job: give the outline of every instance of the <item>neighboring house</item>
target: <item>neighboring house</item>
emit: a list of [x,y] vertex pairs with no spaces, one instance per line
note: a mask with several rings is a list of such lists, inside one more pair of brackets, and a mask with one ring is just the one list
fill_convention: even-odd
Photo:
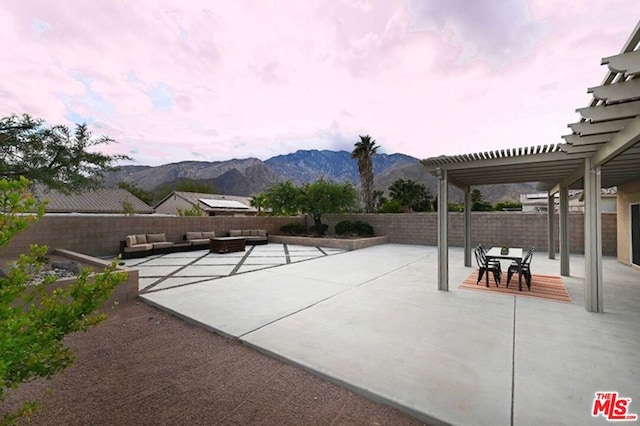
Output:
[[33,191],[35,197],[41,201],[47,201],[46,209],[46,213],[74,213],[97,214],[150,214],[154,213],[154,209],[142,201],[128,191],[119,188],[111,189],[101,189],[70,194],[65,194],[61,192],[37,186]]
[[[533,194],[521,194],[520,197],[523,212],[546,212],[548,209],[548,197],[547,193],[537,193]],[[617,209],[617,189],[615,188],[601,189],[601,201],[600,208],[602,213],[615,213]],[[585,212],[583,190],[570,190],[568,196],[568,208],[569,212]],[[555,210],[557,213],[559,210],[559,194],[555,194],[554,200]]]
[[257,209],[250,206],[250,198],[246,197],[226,195],[174,191],[162,200],[154,207],[156,212],[165,214],[178,215],[180,210],[185,211],[198,206],[203,210],[203,215],[212,216],[254,216],[258,213]]

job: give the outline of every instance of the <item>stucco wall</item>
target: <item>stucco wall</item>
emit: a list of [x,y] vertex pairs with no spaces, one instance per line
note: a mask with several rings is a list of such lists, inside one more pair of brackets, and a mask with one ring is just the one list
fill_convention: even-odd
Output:
[[[51,249],[62,248],[94,256],[111,256],[118,252],[120,241],[130,234],[165,232],[168,241],[180,241],[186,231],[214,231],[219,235],[225,235],[231,229],[265,229],[271,234],[278,234],[281,226],[294,222],[312,224],[311,219],[303,217],[237,217],[225,216],[203,217],[182,217],[149,215],[133,216],[111,215],[70,215],[47,215],[28,229],[16,236],[9,246],[0,250],[0,257],[13,256],[27,251],[30,243],[47,244]],[[495,212],[473,212],[472,217],[472,244],[482,243],[488,246],[507,245],[527,248],[532,247],[542,251],[547,251],[547,213]],[[377,235],[387,235],[393,243],[437,245],[437,213],[413,213],[409,214],[380,214],[328,215],[322,219],[333,230],[336,223],[342,220],[363,220],[373,225]],[[571,213],[569,221],[570,253],[584,253],[584,217],[582,213]],[[602,214],[603,254],[615,256],[617,247],[616,214]],[[463,213],[449,213],[449,245],[454,246],[463,246]],[[556,222],[555,230],[556,246],[558,251],[558,227]]]
[[640,181],[618,186],[618,202],[617,207],[618,217],[617,240],[617,246],[618,260],[623,263],[629,265],[631,264],[631,243],[630,238],[631,234],[630,227],[630,205],[640,203]]
[[169,197],[160,204],[155,207],[156,212],[159,213],[178,215],[178,209],[183,210],[187,210],[192,208],[194,206],[192,204],[180,197],[177,197],[175,194]]

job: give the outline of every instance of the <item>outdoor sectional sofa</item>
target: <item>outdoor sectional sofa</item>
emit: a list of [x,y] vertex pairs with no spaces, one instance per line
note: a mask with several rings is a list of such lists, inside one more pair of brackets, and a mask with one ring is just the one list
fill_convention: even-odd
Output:
[[[167,241],[166,237],[164,233],[150,234],[137,234],[127,235],[125,239],[120,242],[120,254],[122,259],[138,258],[152,255],[165,253],[205,249],[209,248],[210,239],[217,237],[214,231],[190,231],[185,233],[182,241],[175,242]],[[259,245],[268,243],[268,235],[266,230],[257,230],[233,230],[229,231],[229,237],[245,237],[247,245]]]
[[247,245],[262,245],[268,243],[268,234],[266,230],[258,229],[249,229],[245,230],[229,230],[229,237],[245,237]]
[[187,232],[182,241],[175,242],[167,241],[166,237],[164,233],[152,234],[134,234],[126,236],[125,240],[120,242],[120,255],[124,259],[144,257],[156,254],[203,249],[207,248],[211,237],[215,239],[215,234],[213,231],[205,232],[197,231],[199,232]]

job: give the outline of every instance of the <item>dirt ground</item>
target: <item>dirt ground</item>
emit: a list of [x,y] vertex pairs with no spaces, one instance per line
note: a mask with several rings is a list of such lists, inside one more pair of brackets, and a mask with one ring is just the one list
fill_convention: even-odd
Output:
[[16,407],[20,401],[35,399],[42,403],[41,409],[31,420],[32,425],[310,425],[418,425],[422,423],[393,408],[375,403],[298,368],[267,356],[237,342],[206,331],[140,302],[114,307],[105,322],[85,333],[78,333],[67,337],[66,343],[77,350],[76,362],[70,368],[48,381],[39,379],[22,385],[18,390],[9,393],[0,411]]

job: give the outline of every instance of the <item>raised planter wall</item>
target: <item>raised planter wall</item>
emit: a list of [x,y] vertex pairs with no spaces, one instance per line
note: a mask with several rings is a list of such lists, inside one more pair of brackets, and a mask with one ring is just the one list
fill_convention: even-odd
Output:
[[[126,282],[119,285],[115,288],[109,300],[105,303],[104,307],[108,307],[116,303],[123,303],[134,300],[137,298],[139,292],[138,287],[138,283],[139,273],[137,269],[133,269],[121,266],[117,266],[116,270],[126,272],[128,277]],[[77,261],[78,263],[92,267],[97,274],[110,265],[110,261],[107,261],[83,254],[63,249],[56,249],[53,253],[63,256],[68,259]],[[61,278],[56,281],[55,286],[64,286],[72,282],[75,282],[75,278]]]
[[293,236],[273,235],[269,237],[269,243],[282,243],[307,246],[311,246],[333,248],[347,250],[355,250],[377,245],[384,244],[389,242],[389,236],[383,236],[366,238],[352,239],[323,238],[303,237]]
[[[186,231],[213,231],[224,236],[230,229],[266,229],[270,236],[277,235],[282,225],[293,223],[312,224],[311,220],[304,217],[187,217],[165,216],[77,215],[47,215],[14,238],[8,246],[0,249],[0,257],[13,257],[28,251],[30,243],[47,244],[51,249],[63,248],[93,256],[116,256],[120,242],[129,234],[155,233],[164,232],[170,242],[181,240]],[[472,217],[472,245],[481,243],[487,246],[509,245],[534,248],[543,251],[547,251],[547,213],[497,212],[473,212]],[[437,245],[437,213],[410,213],[404,214],[370,214],[328,215],[322,219],[332,231],[337,223],[343,220],[362,220],[372,224],[377,236],[388,236],[391,243]],[[602,213],[602,246],[604,255],[615,256],[617,248],[616,213]],[[584,253],[584,214],[571,212],[569,220],[570,253]],[[449,245],[459,247],[463,246],[463,213],[449,213]],[[556,250],[559,250],[557,214],[555,232]]]

